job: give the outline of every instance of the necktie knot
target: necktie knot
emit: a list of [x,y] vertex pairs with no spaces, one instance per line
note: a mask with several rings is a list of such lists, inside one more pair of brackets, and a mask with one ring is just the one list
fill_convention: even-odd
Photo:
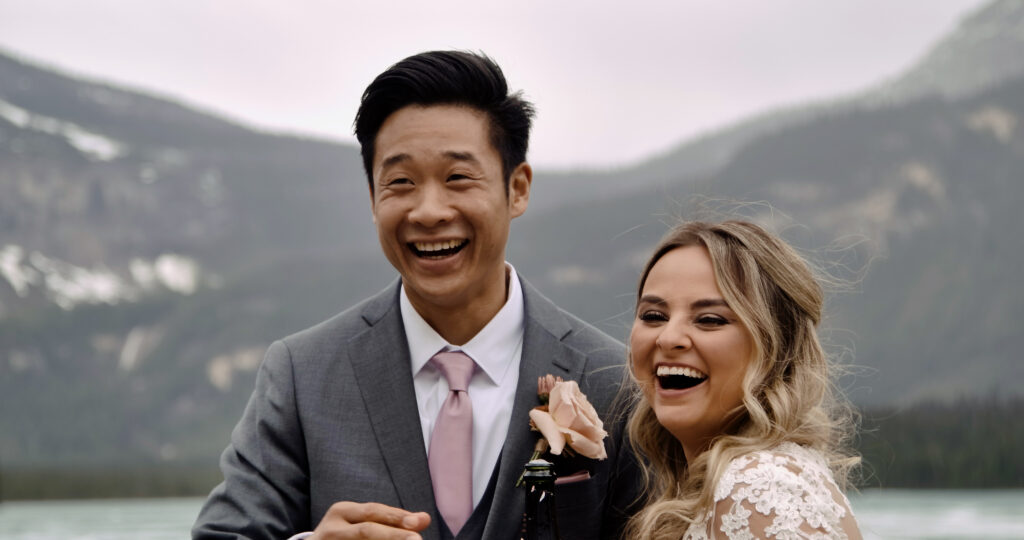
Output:
[[467,391],[470,380],[474,371],[475,363],[469,356],[460,351],[444,351],[436,354],[432,359],[433,362],[448,382],[449,389],[453,391]]

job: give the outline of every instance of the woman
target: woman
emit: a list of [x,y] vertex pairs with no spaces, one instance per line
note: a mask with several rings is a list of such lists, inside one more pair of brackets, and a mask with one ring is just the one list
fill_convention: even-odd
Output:
[[831,395],[830,366],[815,334],[823,303],[822,289],[801,257],[789,245],[750,222],[731,221],[718,224],[694,222],[677,226],[664,239],[644,268],[630,340],[631,371],[640,395],[629,424],[633,445],[649,461],[649,504],[630,521],[629,536],[642,539],[765,538],[861,538],[848,502],[840,488],[859,459],[842,454],[841,447],[849,432],[849,414],[844,416]]

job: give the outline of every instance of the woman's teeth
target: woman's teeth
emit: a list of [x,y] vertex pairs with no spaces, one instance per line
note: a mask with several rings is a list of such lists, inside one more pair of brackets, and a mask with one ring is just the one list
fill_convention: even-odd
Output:
[[658,376],[677,375],[682,375],[693,378],[706,378],[707,376],[696,369],[685,366],[671,366],[661,365],[663,366],[658,366],[656,374]]
[[656,367],[656,374],[660,386],[665,389],[684,389],[691,388],[700,384],[709,377],[707,375],[693,368],[685,366],[669,366],[664,365]]

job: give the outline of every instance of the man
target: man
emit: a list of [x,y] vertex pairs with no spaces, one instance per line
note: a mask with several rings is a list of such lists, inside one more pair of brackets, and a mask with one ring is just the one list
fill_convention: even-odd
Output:
[[[558,520],[564,538],[616,538],[637,498],[638,478],[632,456],[623,443],[622,416],[612,409],[626,355],[621,344],[561,310],[520,279],[504,258],[511,220],[523,214],[529,201],[532,171],[525,159],[533,109],[516,94],[510,94],[500,68],[486,56],[460,52],[427,52],[405,59],[378,76],[365,91],[355,125],[369,184],[372,214],[384,254],[400,275],[400,282],[328,321],[271,345],[257,376],[256,389],[220,462],[226,480],[212,492],[193,529],[194,538],[283,538],[312,529],[315,538],[518,538],[525,494],[514,486],[539,437],[529,429],[528,410],[538,405],[536,380],[547,373],[577,382],[608,424],[607,460],[567,459],[561,466],[581,472],[581,480],[557,486]],[[457,381],[449,360],[461,366],[469,384]],[[467,434],[463,443],[447,433]]]

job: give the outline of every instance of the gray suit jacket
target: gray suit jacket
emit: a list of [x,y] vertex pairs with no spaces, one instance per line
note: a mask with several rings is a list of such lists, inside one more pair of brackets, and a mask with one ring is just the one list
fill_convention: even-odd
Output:
[[[425,539],[440,539],[440,518],[436,510],[414,392],[407,341],[398,304],[398,283],[377,295],[319,325],[272,344],[258,373],[255,390],[220,462],[225,481],[212,491],[192,531],[194,538],[245,538],[282,540],[297,532],[312,530],[336,501],[375,502],[432,514],[432,524],[423,534]],[[525,329],[520,375],[510,427],[500,456],[493,500],[484,530],[483,539],[516,539],[524,506],[524,493],[513,487],[539,435],[529,430],[528,410],[537,405],[536,378],[549,373],[578,382],[606,422],[609,459],[592,463],[591,479],[557,487],[559,525],[567,538],[616,538],[637,497],[639,481],[633,454],[623,447],[622,414],[614,403],[622,379],[625,350],[618,342],[555,306],[524,281]]]

